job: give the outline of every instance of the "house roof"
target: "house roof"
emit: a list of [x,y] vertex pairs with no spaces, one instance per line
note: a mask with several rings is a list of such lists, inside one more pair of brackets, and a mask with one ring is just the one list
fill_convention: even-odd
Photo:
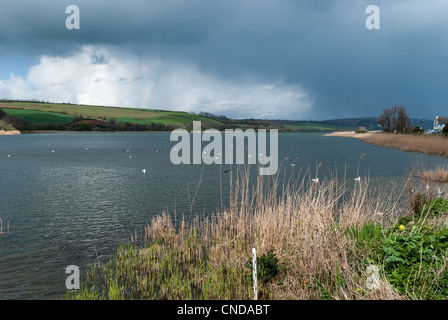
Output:
[[444,124],[448,123],[448,117],[438,117],[438,119],[437,119],[439,124]]

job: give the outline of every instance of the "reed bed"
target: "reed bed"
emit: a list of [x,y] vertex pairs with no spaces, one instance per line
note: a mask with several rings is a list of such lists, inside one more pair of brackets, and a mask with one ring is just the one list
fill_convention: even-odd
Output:
[[430,169],[424,168],[418,171],[418,175],[421,180],[428,181],[448,182],[448,168],[440,166],[434,169]]
[[257,248],[258,257],[270,251],[278,258],[280,272],[273,281],[259,283],[258,299],[402,299],[401,295],[389,284],[384,275],[380,276],[381,285],[374,291],[366,286],[367,268],[372,262],[367,250],[359,250],[357,235],[362,228],[370,223],[386,227],[395,221],[397,216],[401,214],[396,202],[388,196],[381,196],[369,190],[367,180],[355,183],[339,182],[337,178],[315,184],[309,179],[279,183],[278,176],[268,178],[259,176],[255,184],[249,184],[249,170],[245,168],[231,174],[230,185],[230,206],[207,216],[197,216],[189,222],[183,219],[176,225],[172,216],[166,212],[155,218],[143,231],[132,236],[131,243],[120,247],[111,259],[105,262],[98,261],[85,275],[81,289],[73,293],[67,293],[67,298],[86,299],[253,299],[252,272],[248,267],[251,257],[252,248]]
[[363,141],[371,144],[388,148],[397,148],[397,149],[409,152],[421,152],[421,153],[438,155],[448,157],[448,138],[440,135],[423,135],[403,134],[381,133],[377,133],[359,138]]

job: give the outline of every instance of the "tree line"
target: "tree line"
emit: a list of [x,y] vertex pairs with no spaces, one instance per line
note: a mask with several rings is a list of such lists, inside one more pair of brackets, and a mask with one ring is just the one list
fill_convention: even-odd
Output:
[[385,108],[381,113],[377,121],[381,126],[385,132],[403,133],[407,131],[411,130],[410,125],[410,118],[406,111],[406,108],[402,105],[399,106],[395,105],[389,108]]

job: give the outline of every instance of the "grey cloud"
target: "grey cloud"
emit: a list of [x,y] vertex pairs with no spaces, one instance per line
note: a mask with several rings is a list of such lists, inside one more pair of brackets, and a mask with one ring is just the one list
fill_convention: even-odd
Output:
[[[381,30],[368,31],[365,27],[365,9],[370,1],[260,0],[165,0],[93,1],[81,0],[76,2],[60,1],[2,0],[0,14],[0,55],[12,52],[18,52],[32,56],[49,55],[68,56],[84,45],[98,45],[109,47],[125,56],[129,53],[196,66],[202,72],[236,83],[248,78],[257,79],[265,84],[280,80],[287,85],[298,85],[307,91],[313,101],[313,107],[308,116],[311,120],[351,116],[375,116],[384,108],[396,103],[406,105],[412,116],[429,118],[445,110],[448,97],[446,86],[448,65],[445,61],[448,53],[446,34],[448,23],[440,12],[446,12],[447,7],[443,1],[436,0],[430,4],[416,0],[376,1],[381,11]],[[65,30],[65,7],[71,4],[79,5],[81,13],[81,30]],[[92,55],[93,63],[108,63],[102,56]]]

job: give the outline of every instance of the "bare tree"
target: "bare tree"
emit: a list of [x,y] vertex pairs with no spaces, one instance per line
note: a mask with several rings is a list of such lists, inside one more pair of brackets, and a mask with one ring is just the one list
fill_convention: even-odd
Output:
[[402,105],[400,106],[394,105],[393,107],[387,108],[382,111],[377,121],[382,127],[384,131],[391,132],[403,132],[408,126],[410,119],[406,112],[406,108]]
[[407,113],[406,114],[406,109],[405,107],[401,105],[402,106],[398,107],[397,114],[397,124],[396,128],[397,132],[403,132],[407,129],[409,125],[410,119]]
[[384,131],[393,131],[392,118],[391,108],[385,108],[381,113],[377,121],[382,127]]

